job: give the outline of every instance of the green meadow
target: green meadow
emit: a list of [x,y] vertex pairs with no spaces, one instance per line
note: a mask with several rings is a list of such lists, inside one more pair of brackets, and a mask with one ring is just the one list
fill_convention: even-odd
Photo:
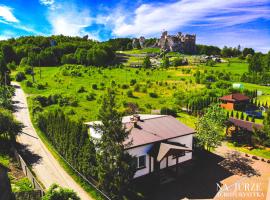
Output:
[[[153,110],[166,106],[171,108],[174,104],[174,100],[173,96],[174,92],[179,91],[187,92],[198,89],[203,88],[203,85],[195,84],[191,74],[183,74],[180,68],[171,68],[166,70],[160,69],[153,70],[149,69],[119,68],[106,68],[88,67],[72,65],[64,65],[66,66],[54,67],[49,67],[35,68],[35,83],[32,87],[27,86],[27,82],[32,81],[32,77],[27,74],[27,80],[24,80],[21,84],[24,90],[29,96],[29,102],[37,96],[47,96],[57,94],[70,98],[77,102],[77,105],[70,105],[61,107],[72,117],[78,118],[81,117],[85,120],[92,120],[96,119],[100,103],[100,100],[107,88],[113,85],[117,92],[118,103],[119,109],[123,111],[126,109],[125,105],[130,102],[137,104],[141,113],[149,113]],[[59,105],[51,105],[43,108],[46,109],[51,109]],[[95,97],[90,99],[86,97],[90,94]],[[41,89],[36,85],[45,86]]]

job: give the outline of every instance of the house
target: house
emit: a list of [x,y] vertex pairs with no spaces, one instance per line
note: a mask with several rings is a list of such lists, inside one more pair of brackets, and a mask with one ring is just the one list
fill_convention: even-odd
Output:
[[[192,153],[193,135],[195,131],[177,120],[176,118],[166,115],[152,115],[138,114],[140,115],[127,116],[123,117],[122,121],[127,130],[131,130],[129,136],[123,144],[127,144],[131,143],[131,145],[127,146],[125,150],[131,155],[135,156],[137,160],[137,170],[134,176],[134,178],[140,177],[146,175],[152,174],[166,168],[175,167],[176,173],[179,164],[192,159]],[[101,134],[97,133],[94,128],[94,124],[99,124],[102,122],[90,122],[86,123],[89,127],[91,136],[94,140],[101,138]]]
[[244,95],[240,93],[234,93],[236,94],[232,94],[224,96],[218,99],[222,102],[220,106],[228,110],[245,110],[247,106],[250,102],[250,98],[249,97]]
[[238,141],[238,143],[244,143],[251,144],[252,142],[252,135],[255,130],[261,131],[263,129],[263,125],[262,124],[258,124],[254,122],[247,121],[235,118],[230,117],[228,120],[226,131],[226,135],[231,138]]

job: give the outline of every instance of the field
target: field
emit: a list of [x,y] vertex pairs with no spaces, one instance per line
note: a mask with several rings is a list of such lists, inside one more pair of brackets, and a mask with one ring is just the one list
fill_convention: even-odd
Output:
[[[41,68],[41,79],[40,77],[38,68],[35,69],[35,77],[36,85],[41,84],[45,87],[41,89],[35,86],[31,87],[27,87],[27,81],[22,81],[22,86],[24,90],[30,97],[30,99],[38,95],[42,95],[47,96],[55,94],[60,94],[78,102],[78,105],[74,106],[63,106],[64,110],[68,113],[72,113],[71,116],[76,117],[81,117],[85,120],[95,120],[99,108],[100,100],[106,89],[106,87],[110,87],[113,83],[117,89],[117,94],[120,110],[125,110],[125,104],[129,102],[137,103],[142,113],[150,113],[151,110],[159,109],[164,106],[171,107],[174,105],[174,100],[173,96],[174,92],[179,91],[188,92],[193,90],[200,89],[205,86],[195,84],[191,75],[183,74],[179,68],[173,68],[166,70],[151,70],[127,68],[117,68],[107,69],[109,68],[100,69],[93,67],[92,68],[80,66],[62,66],[60,67],[47,67]],[[88,94],[93,94],[94,99],[88,100],[87,99]],[[51,105],[46,108],[51,109],[57,105]],[[28,75],[28,80],[32,80],[32,76]],[[132,94],[127,95],[129,90]],[[79,90],[83,87],[83,91]]]

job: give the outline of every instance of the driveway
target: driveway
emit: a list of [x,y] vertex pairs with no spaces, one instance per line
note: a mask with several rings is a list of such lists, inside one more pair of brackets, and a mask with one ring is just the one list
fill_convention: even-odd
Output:
[[16,89],[13,99],[16,110],[14,114],[17,120],[21,122],[25,126],[23,129],[23,133],[17,139],[21,146],[25,148],[28,155],[27,160],[31,165],[33,171],[36,175],[41,183],[45,186],[46,189],[50,187],[54,183],[56,183],[63,187],[72,189],[79,195],[82,200],[89,200],[93,199],[72,179],[60,165],[43,143],[36,132],[31,122],[28,108],[27,103],[26,97],[22,89],[18,83],[12,83]]

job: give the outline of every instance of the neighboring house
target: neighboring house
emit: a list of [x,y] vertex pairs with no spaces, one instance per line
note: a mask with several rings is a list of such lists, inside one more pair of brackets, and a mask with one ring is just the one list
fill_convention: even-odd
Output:
[[232,94],[224,96],[218,99],[223,103],[221,103],[221,107],[226,109],[229,110],[242,110],[244,111],[246,109],[250,102],[250,98],[249,97],[244,95],[240,93],[234,93],[236,94]]
[[[135,178],[150,174],[154,172],[158,172],[159,170],[174,166],[177,172],[177,165],[179,164],[192,159],[193,135],[195,131],[177,120],[176,118],[166,115],[149,115],[139,114],[141,115],[127,116],[123,117],[122,121],[128,131],[130,129],[130,135],[124,144],[132,143],[131,145],[126,147],[126,151],[137,158],[137,170],[133,178]],[[101,135],[95,131],[93,125],[102,123],[99,121],[86,123],[90,129],[90,134],[94,139],[100,139]]]
[[252,135],[253,135],[255,130],[259,131],[263,130],[263,124],[259,124],[252,122],[238,119],[230,117],[228,120],[227,124],[226,133],[227,136],[238,140],[239,143],[245,143],[252,144]]

